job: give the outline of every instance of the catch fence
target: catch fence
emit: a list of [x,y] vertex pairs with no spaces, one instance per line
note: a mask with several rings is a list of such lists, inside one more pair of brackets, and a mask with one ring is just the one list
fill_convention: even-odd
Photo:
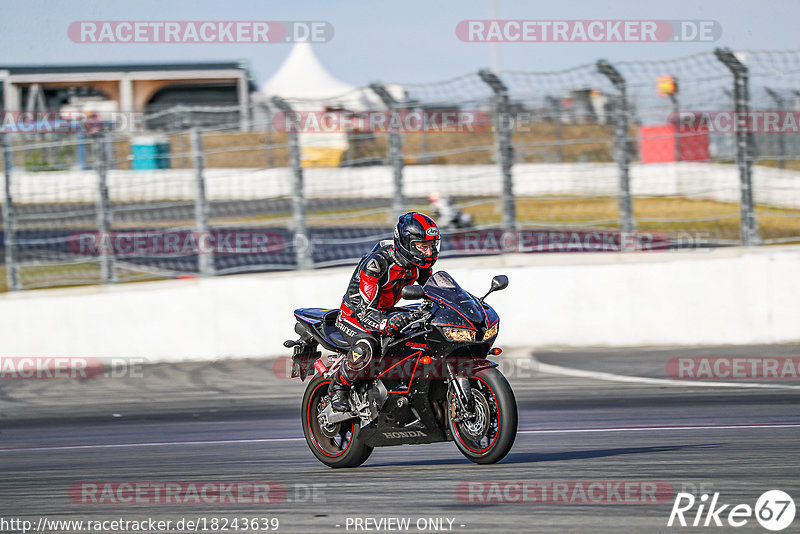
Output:
[[[755,245],[800,242],[800,51],[716,51],[673,60],[587,64],[557,72],[481,71],[444,81],[425,84],[374,84],[324,102],[257,98],[243,118],[238,107],[177,107],[123,123],[85,124],[67,132],[50,132],[40,124],[25,132],[4,120],[3,153],[2,290],[312,268],[353,263],[379,240],[389,238],[398,214],[413,209],[437,216],[442,227],[442,256],[523,252],[578,252],[618,250],[690,249],[736,244]],[[130,131],[133,123],[147,131]]]

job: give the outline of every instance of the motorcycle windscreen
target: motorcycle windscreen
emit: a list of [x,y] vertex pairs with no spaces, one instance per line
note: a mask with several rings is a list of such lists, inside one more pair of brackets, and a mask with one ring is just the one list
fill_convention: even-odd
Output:
[[438,271],[432,275],[426,283],[424,287],[426,294],[443,301],[462,314],[473,324],[479,324],[483,323],[486,316],[478,299],[460,287],[450,274],[444,271]]

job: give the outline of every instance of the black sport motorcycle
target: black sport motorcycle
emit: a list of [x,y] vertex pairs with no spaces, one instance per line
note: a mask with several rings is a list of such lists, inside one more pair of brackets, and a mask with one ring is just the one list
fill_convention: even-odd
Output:
[[[504,458],[514,444],[518,421],[516,401],[509,383],[488,356],[501,354],[501,349],[492,347],[498,333],[499,316],[484,300],[493,291],[504,289],[509,284],[506,276],[494,276],[489,293],[479,298],[462,289],[448,273],[441,270],[430,277],[425,286],[413,285],[402,288],[403,299],[423,301],[400,309],[410,311],[412,322],[395,337],[383,339],[380,358],[368,362],[359,372],[359,378],[349,392],[351,412],[337,412],[332,409],[328,394],[329,378],[344,362],[349,346],[335,325],[339,310],[308,308],[295,310],[297,340],[285,341],[284,346],[293,349],[293,377],[305,378],[316,373],[305,390],[301,413],[304,436],[312,452],[323,463],[331,467],[356,467],[365,462],[375,447],[453,441],[464,456],[477,464],[492,464]],[[327,366],[322,360],[319,346],[332,352]]]

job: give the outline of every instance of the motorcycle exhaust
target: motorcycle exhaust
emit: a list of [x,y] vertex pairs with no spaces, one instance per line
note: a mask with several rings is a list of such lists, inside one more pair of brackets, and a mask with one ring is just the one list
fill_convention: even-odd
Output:
[[317,371],[320,375],[320,376],[324,376],[327,372],[328,370],[323,362],[319,359],[318,359],[314,362],[314,366]]

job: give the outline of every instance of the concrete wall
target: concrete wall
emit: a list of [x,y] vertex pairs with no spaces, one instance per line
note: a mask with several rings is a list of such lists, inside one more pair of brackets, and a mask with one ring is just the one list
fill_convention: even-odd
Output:
[[[800,341],[800,246],[756,249],[729,249],[706,252],[615,254],[546,254],[512,255],[472,259],[441,260],[436,266],[451,273],[467,291],[482,295],[494,274],[508,274],[509,288],[488,298],[501,315],[499,346],[603,346],[741,344]],[[287,354],[281,343],[293,336],[292,310],[298,307],[337,307],[352,269],[348,267],[307,272],[233,276],[216,278],[21,292],[0,295],[0,356],[60,356],[141,357],[156,360],[207,359]]]
[[[741,196],[737,166],[728,164],[682,162],[678,163],[644,164],[632,163],[631,168],[631,193],[636,196],[666,195],[738,203]],[[612,163],[527,164],[514,165],[515,193],[521,197],[553,194],[614,196],[618,194],[618,168]],[[404,191],[407,196],[426,197],[434,190],[451,195],[475,194],[499,195],[502,189],[502,177],[497,165],[411,165],[404,168]],[[305,192],[309,198],[347,197],[389,198],[394,194],[393,175],[389,166],[354,168],[313,168],[304,170]],[[190,168],[152,171],[110,170],[108,177],[109,193],[112,201],[151,201],[193,199],[195,194],[194,171]],[[12,176],[12,196],[18,203],[75,202],[95,202],[97,193],[97,174],[91,171],[40,172],[34,173],[15,170]],[[291,169],[223,169],[209,168],[204,171],[207,199],[214,200],[260,199],[290,196],[293,183]],[[755,202],[789,208],[800,208],[800,172],[753,166],[753,178]]]

